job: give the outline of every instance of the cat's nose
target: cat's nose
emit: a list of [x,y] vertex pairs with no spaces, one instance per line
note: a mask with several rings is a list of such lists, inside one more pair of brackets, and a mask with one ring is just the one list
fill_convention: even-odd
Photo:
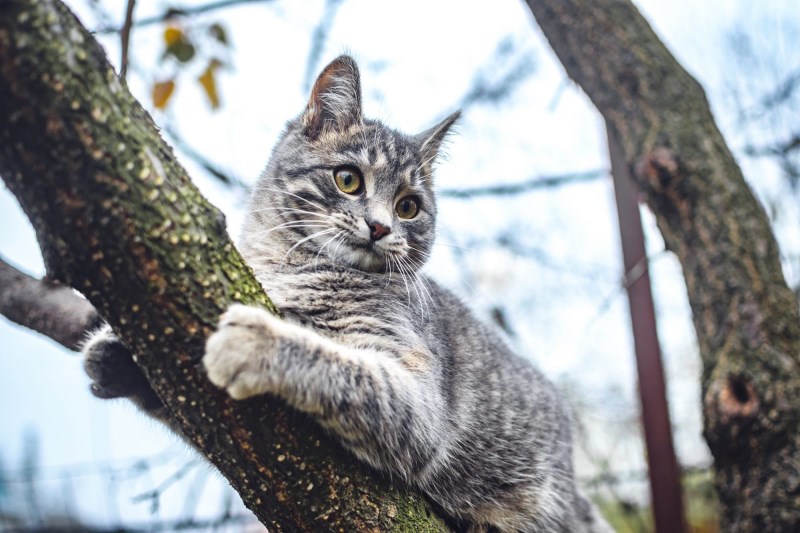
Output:
[[376,221],[371,221],[367,220],[367,224],[370,230],[370,236],[372,241],[376,241],[379,240],[391,232],[391,228],[380,223]]

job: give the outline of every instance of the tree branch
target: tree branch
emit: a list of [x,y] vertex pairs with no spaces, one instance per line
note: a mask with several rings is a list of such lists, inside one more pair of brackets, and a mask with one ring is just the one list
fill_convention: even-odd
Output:
[[230,187],[245,190],[249,188],[239,177],[228,171],[212,161],[194,147],[190,145],[176,129],[168,124],[163,129],[176,147],[184,154],[200,166],[213,177],[225,185]]
[[344,0],[326,0],[323,12],[317,25],[313,31],[309,53],[306,63],[303,85],[303,89],[306,93],[310,92],[313,83],[317,72],[319,68],[319,61],[324,49],[331,28],[335,19],[336,13]]
[[444,527],[421,497],[395,487],[366,468],[329,439],[314,421],[268,396],[236,403],[209,383],[196,363],[203,355],[205,341],[223,310],[234,300],[276,310],[227,236],[223,216],[201,196],[160,136],[151,119],[120,82],[97,43],[61,2],[13,0],[0,3],[0,173],[33,224],[47,268],[53,277],[80,290],[136,354],[136,360],[183,432],[217,466],[260,520],[272,531],[373,530],[443,531]]
[[608,176],[608,170],[591,170],[593,171],[578,172],[570,174],[549,176],[541,176],[517,183],[503,184],[465,189],[445,189],[437,192],[437,196],[446,198],[465,199],[483,196],[506,196],[520,194],[540,189],[549,189],[571,184],[592,181]]
[[578,83],[594,103],[622,145],[624,156],[654,213],[668,249],[675,252],[682,265],[703,363],[705,436],[715,458],[716,481],[721,503],[722,530],[791,531],[800,529],[800,487],[795,476],[800,459],[800,320],[796,299],[784,280],[777,246],[764,211],[753,196],[715,124],[702,88],[675,60],[629,0],[528,0],[528,5],[570,77]]
[[[266,3],[274,0],[220,0],[191,7],[172,7],[168,9],[160,15],[138,19],[133,23],[133,27],[144,27],[164,22],[172,18],[186,16],[196,15],[241,5],[257,3]],[[123,31],[124,27],[108,26],[102,26],[93,32],[99,34],[119,33]]]
[[100,325],[101,321],[91,303],[77,294],[69,287],[56,282],[36,279],[20,271],[0,258],[0,313],[10,320],[47,336],[71,350],[78,350],[88,331]]
[[[490,61],[476,73],[470,88],[456,107],[464,111],[475,104],[488,103],[497,104],[510,96],[517,87],[535,71],[535,59],[531,51],[524,51],[520,55],[512,38],[508,37],[500,42]],[[495,78],[492,71],[501,70],[501,75]]]
[[133,23],[133,13],[136,0],[128,0],[127,2],[125,18],[123,25],[120,31],[121,47],[121,53],[120,70],[119,74],[120,78],[124,80],[126,76],[128,64],[129,47],[131,34],[131,30]]

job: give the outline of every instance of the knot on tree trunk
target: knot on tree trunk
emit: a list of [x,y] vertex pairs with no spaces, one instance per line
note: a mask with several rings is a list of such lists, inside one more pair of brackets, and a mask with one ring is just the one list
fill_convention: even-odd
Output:
[[718,394],[718,406],[720,414],[726,418],[749,418],[754,416],[760,405],[756,392],[751,382],[744,376],[738,376],[730,375],[724,384]]
[[655,148],[636,162],[634,170],[640,181],[649,185],[653,192],[663,193],[663,191],[673,185],[675,180],[683,174],[683,170],[678,157],[670,148],[664,146],[660,146]]
[[704,411],[706,422],[706,438],[715,457],[743,456],[752,453],[752,446],[757,443],[756,437],[763,431],[759,420],[762,409],[762,396],[756,388],[749,377],[743,374],[732,374],[728,373],[713,379],[704,396]]

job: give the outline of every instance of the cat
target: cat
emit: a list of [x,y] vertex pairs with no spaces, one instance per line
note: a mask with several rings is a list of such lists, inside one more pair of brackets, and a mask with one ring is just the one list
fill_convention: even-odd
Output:
[[[459,112],[419,135],[406,135],[362,116],[359,69],[353,59],[341,55],[319,74],[303,114],[288,123],[251,195],[242,232],[240,251],[286,319],[279,319],[262,308],[234,305],[221,317],[217,331],[208,338],[203,364],[210,380],[236,400],[264,394],[278,395],[294,408],[312,415],[361,460],[420,489],[451,517],[475,531],[530,532],[590,532],[611,531],[596,511],[576,490],[572,465],[570,415],[554,386],[528,362],[514,354],[494,331],[476,319],[464,304],[420,271],[430,254],[435,234],[436,210],[432,166]],[[99,397],[129,396],[144,410],[163,420],[163,407],[145,381],[129,378],[123,383],[113,376],[126,364],[134,366],[124,371],[141,374],[108,326],[86,343],[85,367],[93,379],[92,390]]]

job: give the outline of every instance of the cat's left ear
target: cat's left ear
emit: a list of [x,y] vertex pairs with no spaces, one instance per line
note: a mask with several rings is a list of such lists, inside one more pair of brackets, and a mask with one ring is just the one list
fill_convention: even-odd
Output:
[[355,124],[360,124],[363,120],[362,113],[360,79],[358,67],[353,59],[345,54],[334,60],[321,72],[314,85],[305,111],[301,119],[306,135],[312,139],[316,139],[321,134],[328,131],[343,131]]
[[460,110],[450,115],[435,126],[415,136],[415,139],[419,146],[423,162],[428,163],[433,162],[452,127],[462,114]]

